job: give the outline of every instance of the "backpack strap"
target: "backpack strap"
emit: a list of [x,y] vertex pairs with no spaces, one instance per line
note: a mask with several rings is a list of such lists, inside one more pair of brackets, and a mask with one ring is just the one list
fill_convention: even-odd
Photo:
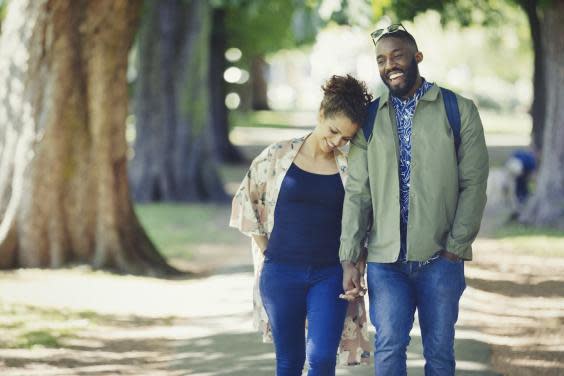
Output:
[[[455,93],[448,89],[440,87],[449,124],[453,133],[455,148],[457,155],[461,140],[460,132],[461,130],[461,119],[457,99]],[[367,116],[362,128],[366,141],[369,142],[372,134],[375,121],[377,114],[380,98],[378,98],[369,104]]]
[[369,104],[366,118],[362,128],[367,143],[368,143],[372,134],[375,120],[376,119],[379,103],[379,97]]
[[440,88],[442,95],[444,104],[448,120],[453,134],[456,153],[458,154],[458,150],[461,142],[460,132],[461,128],[461,119],[458,105],[457,101],[456,96],[452,91],[442,87]]

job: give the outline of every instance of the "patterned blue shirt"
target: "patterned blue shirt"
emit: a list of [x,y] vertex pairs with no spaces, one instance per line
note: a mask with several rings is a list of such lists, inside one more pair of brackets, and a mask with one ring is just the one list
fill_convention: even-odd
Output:
[[399,175],[400,179],[399,183],[400,193],[399,191],[400,209],[400,234],[401,242],[399,260],[403,261],[407,261],[407,228],[409,209],[409,196],[411,163],[411,146],[412,122],[418,101],[433,85],[424,80],[422,84],[417,90],[413,96],[404,101],[400,98],[391,95],[390,99],[396,115],[398,139],[399,139]]

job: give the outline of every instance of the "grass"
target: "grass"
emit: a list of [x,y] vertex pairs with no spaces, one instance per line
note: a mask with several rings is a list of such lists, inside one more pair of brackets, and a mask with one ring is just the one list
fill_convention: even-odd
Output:
[[228,230],[228,217],[230,208],[226,205],[200,204],[164,204],[138,204],[135,208],[142,224],[150,237],[164,256],[168,258],[191,260],[191,248],[205,244],[231,244],[239,240],[238,233]]
[[17,337],[16,342],[10,347],[21,348],[33,348],[37,347],[52,348],[58,348],[62,347],[61,340],[65,337],[69,336],[57,331],[39,330],[33,330],[35,331],[26,332]]
[[491,134],[524,135],[530,134],[532,125],[532,121],[530,115],[523,113],[502,113],[489,110],[480,110],[480,114],[484,127],[485,132]]
[[[208,244],[227,245],[242,241],[239,233],[228,227],[229,216],[231,208],[229,204],[215,204],[195,203],[191,204],[169,203],[156,203],[154,204],[135,204],[135,210],[143,226],[151,239],[165,257],[179,259],[188,261],[192,259],[192,248]],[[243,178],[249,166],[243,165],[221,165],[220,174],[229,194],[232,194]]]
[[59,348],[64,347],[65,340],[76,338],[78,333],[87,327],[96,323],[100,320],[99,316],[93,312],[88,311],[80,312],[70,312],[62,310],[47,309],[29,306],[14,305],[0,302],[0,330],[2,333],[0,340],[0,347],[7,348]]
[[174,317],[147,318],[133,315],[127,316],[118,316],[103,314],[92,311],[75,311],[64,309],[54,309],[9,303],[0,301],[0,348],[16,348],[21,349],[44,348],[61,348],[68,347],[68,340],[79,338],[81,333],[97,327],[114,327],[125,328],[154,325],[169,326],[173,324]]
[[503,248],[513,252],[538,256],[555,257],[564,257],[564,232],[555,229],[545,228],[539,228],[529,227],[518,224],[510,224],[500,227],[494,234],[494,238],[498,240]]

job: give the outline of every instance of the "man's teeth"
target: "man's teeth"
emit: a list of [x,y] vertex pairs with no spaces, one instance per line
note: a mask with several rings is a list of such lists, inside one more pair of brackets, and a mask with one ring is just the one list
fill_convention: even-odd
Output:
[[401,76],[403,76],[403,73],[397,72],[398,73],[393,73],[389,75],[389,79],[393,79],[392,80]]

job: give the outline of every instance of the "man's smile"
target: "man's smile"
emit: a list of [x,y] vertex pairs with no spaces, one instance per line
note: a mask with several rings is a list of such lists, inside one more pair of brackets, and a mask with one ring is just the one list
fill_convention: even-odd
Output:
[[392,83],[395,83],[404,77],[404,73],[400,71],[393,71],[387,75],[388,80]]

